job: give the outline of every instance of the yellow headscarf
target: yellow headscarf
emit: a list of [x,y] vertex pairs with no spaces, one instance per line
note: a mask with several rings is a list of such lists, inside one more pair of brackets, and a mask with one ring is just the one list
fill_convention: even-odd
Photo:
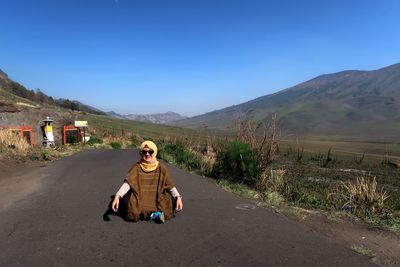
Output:
[[157,169],[159,163],[156,158],[157,152],[158,150],[156,144],[151,141],[145,141],[141,144],[140,149],[140,153],[146,147],[154,151],[154,153],[150,156],[152,157],[151,161],[153,162],[149,163],[145,162],[142,158],[142,154],[141,156],[141,160],[139,164],[144,172],[149,172],[153,171]]

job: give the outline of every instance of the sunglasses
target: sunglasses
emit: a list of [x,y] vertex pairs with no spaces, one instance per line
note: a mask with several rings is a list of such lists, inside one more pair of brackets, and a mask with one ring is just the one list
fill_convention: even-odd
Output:
[[150,155],[151,155],[155,152],[152,150],[143,150],[140,152],[144,155],[146,155],[148,153]]

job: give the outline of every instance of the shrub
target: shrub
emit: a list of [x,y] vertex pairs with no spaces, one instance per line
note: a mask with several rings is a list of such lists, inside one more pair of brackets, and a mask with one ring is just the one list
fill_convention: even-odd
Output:
[[85,143],[92,146],[96,144],[102,144],[103,142],[103,140],[98,137],[94,136],[91,136],[88,142]]
[[227,144],[227,146],[218,152],[216,161],[213,167],[212,172],[212,176],[216,178],[221,178],[229,180],[233,182],[237,182],[244,183],[250,185],[255,185],[259,179],[260,173],[259,165],[257,161],[257,156],[254,150],[252,150],[248,144],[243,143],[239,141],[234,141]]
[[159,150],[159,156],[165,160],[170,161],[174,161],[180,166],[182,166],[191,171],[201,170],[204,164],[202,162],[201,158],[194,153],[187,149],[183,143],[179,142],[172,144],[158,144]]
[[[277,140],[277,135],[276,114],[272,115],[270,124],[266,125],[263,123],[254,123],[251,119],[251,112],[248,112],[243,119],[238,119],[236,123],[236,140],[245,144],[249,145],[250,149],[255,152],[258,167],[257,168],[260,174],[265,174],[267,171],[269,166],[277,157],[279,153],[279,148]],[[263,134],[259,135],[262,131],[263,129]]]
[[49,161],[51,159],[50,154],[46,149],[43,149],[41,153],[41,158],[44,160]]
[[122,146],[121,142],[111,142],[110,144],[112,148],[117,149],[121,149],[122,147]]

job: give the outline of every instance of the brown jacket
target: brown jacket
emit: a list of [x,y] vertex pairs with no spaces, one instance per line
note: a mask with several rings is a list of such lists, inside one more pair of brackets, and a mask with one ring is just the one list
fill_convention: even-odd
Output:
[[[163,212],[166,220],[173,218],[173,210],[172,197],[170,191],[175,185],[172,180],[166,167],[159,163],[158,168],[154,172],[158,172],[158,180],[156,202],[157,209]],[[131,168],[126,176],[125,180],[130,186],[132,190],[128,205],[127,217],[136,221],[140,219],[140,215],[142,212],[140,200],[141,198],[140,196],[141,192],[140,177],[141,168],[139,164],[135,163]]]

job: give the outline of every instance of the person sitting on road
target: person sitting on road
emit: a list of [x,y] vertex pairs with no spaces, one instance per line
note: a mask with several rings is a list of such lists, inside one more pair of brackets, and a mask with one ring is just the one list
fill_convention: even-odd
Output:
[[179,213],[183,208],[182,198],[175,186],[166,167],[158,162],[156,158],[157,152],[157,147],[152,141],[144,141],[140,147],[140,154],[141,158],[140,162],[134,164],[130,169],[125,179],[123,184],[115,196],[111,206],[114,212],[118,211],[120,200],[125,194],[131,190],[131,194],[128,200],[126,218],[127,220],[136,222],[142,219],[154,219],[159,222],[170,219],[174,216],[173,203],[173,197],[176,203],[175,211]]

